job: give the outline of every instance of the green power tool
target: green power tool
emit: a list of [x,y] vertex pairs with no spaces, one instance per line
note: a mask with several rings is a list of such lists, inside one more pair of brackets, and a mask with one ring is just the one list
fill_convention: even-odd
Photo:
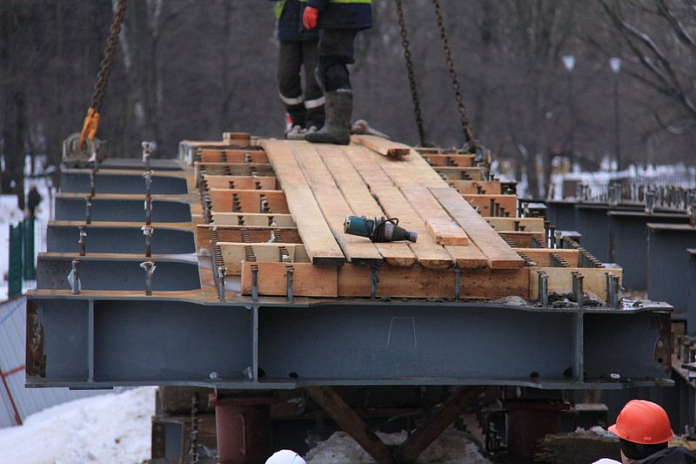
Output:
[[413,231],[408,231],[403,228],[398,226],[399,220],[396,218],[367,219],[365,216],[361,217],[355,216],[347,216],[344,223],[344,232],[347,234],[365,237],[369,238],[372,242],[390,242],[406,240],[413,242],[417,242],[418,233]]

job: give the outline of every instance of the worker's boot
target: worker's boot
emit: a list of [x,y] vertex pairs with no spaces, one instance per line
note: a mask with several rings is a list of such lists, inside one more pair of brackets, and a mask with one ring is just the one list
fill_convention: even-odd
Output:
[[326,120],[324,126],[317,133],[307,133],[306,140],[313,143],[327,143],[343,145],[348,145],[350,142],[350,134],[353,99],[352,90],[348,89],[341,89],[326,93]]

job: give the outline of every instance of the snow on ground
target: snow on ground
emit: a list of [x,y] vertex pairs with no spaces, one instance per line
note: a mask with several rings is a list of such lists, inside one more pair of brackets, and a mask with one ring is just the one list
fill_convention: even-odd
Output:
[[0,464],[52,464],[97,463],[139,464],[151,457],[151,419],[155,412],[155,387],[144,387],[117,393],[107,393],[103,395],[77,400],[52,407],[28,417],[22,426],[0,429]]
[[[432,464],[490,464],[489,460],[482,456],[476,445],[467,439],[467,435],[453,429],[448,429],[432,444],[422,453],[417,462]],[[372,464],[376,462],[345,432],[336,432],[327,440],[320,443],[307,453],[306,460],[308,464]],[[391,434],[376,433],[386,445],[398,445],[404,442],[406,438],[406,431],[399,433]]]

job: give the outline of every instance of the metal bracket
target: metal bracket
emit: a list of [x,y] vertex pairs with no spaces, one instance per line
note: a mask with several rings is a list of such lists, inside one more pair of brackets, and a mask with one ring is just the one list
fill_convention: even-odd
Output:
[[543,308],[544,307],[548,307],[548,287],[549,275],[544,271],[537,271],[539,279],[538,282],[538,288],[539,300]]
[[85,202],[86,214],[85,221],[86,225],[91,223],[92,215],[92,209],[93,205],[91,197],[87,196],[86,198],[85,196]]
[[288,303],[294,303],[294,270],[293,266],[286,266],[287,290],[287,295]]
[[80,294],[81,290],[80,271],[80,267],[81,261],[77,259],[73,259],[71,265],[72,263],[72,268],[70,272],[67,277],[67,279],[71,287],[72,294]]
[[455,283],[454,296],[456,302],[460,299],[460,289],[461,273],[462,269],[457,268],[455,270],[454,268],[455,276]]
[[145,167],[146,171],[151,171],[150,164],[150,158],[156,147],[155,142],[144,141],[140,143],[143,150],[142,153],[142,160]]
[[145,200],[144,204],[145,216],[145,221],[146,225],[150,225],[151,223],[152,207],[152,198],[148,196]]
[[79,237],[78,242],[80,246],[80,253],[79,251],[80,256],[85,256],[86,252],[86,239],[87,235],[86,226],[80,226],[78,227],[79,233]]
[[374,299],[376,298],[377,288],[379,281],[379,276],[378,278],[376,267],[371,267],[370,270],[370,284],[371,298]]
[[576,302],[579,308],[584,306],[584,289],[583,287],[584,277],[581,273],[576,271],[577,272],[572,272],[572,287]]
[[225,266],[218,266],[217,271],[218,269],[218,288],[219,298],[221,302],[226,302],[225,285],[225,279],[227,270]]
[[149,225],[145,225],[141,227],[141,229],[145,237],[145,256],[149,258],[151,255],[152,242],[152,238],[154,231],[153,227]]
[[251,265],[252,285],[252,301],[257,302],[259,298],[258,277],[258,272],[259,270],[257,265]]
[[146,295],[151,297],[152,293],[152,278],[153,274],[156,269],[156,264],[152,261],[145,261],[140,264],[140,267],[145,270],[146,288]]

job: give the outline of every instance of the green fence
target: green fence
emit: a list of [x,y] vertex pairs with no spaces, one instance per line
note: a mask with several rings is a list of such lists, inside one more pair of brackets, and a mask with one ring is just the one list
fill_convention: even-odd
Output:
[[8,297],[13,297],[21,294],[23,280],[34,280],[36,277],[34,235],[34,217],[29,217],[22,222],[15,226],[9,225],[9,261],[8,284]]

